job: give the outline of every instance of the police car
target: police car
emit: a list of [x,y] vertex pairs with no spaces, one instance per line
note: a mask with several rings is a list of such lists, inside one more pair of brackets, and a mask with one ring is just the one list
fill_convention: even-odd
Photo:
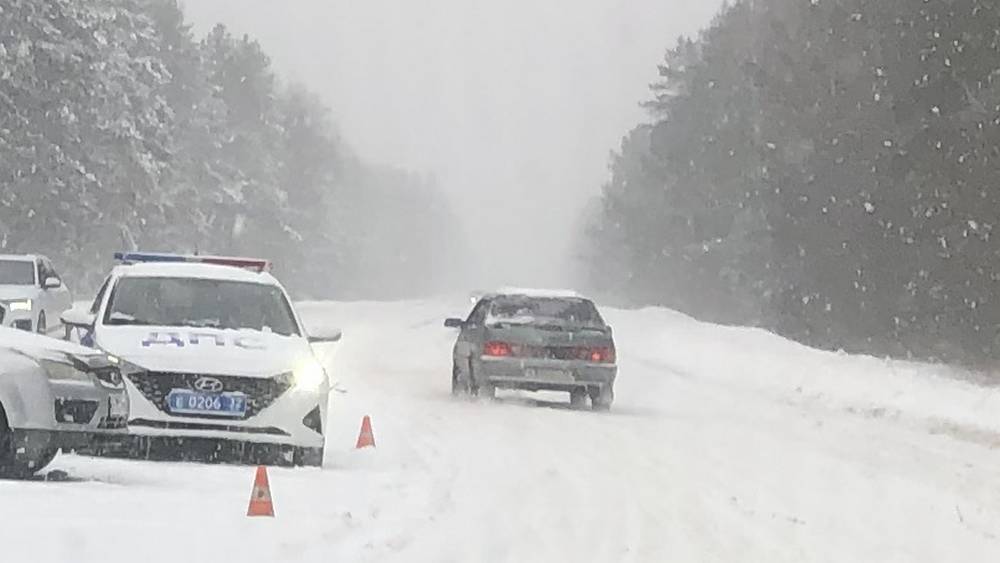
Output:
[[82,344],[97,347],[121,359],[131,406],[130,433],[147,438],[177,438],[175,446],[184,449],[210,445],[238,447],[238,453],[258,451],[274,452],[280,462],[302,465],[322,465],[329,379],[310,344],[340,340],[340,331],[307,336],[285,290],[269,272],[267,260],[143,253],[119,253],[114,256],[120,263],[108,276],[89,309],[73,309],[63,314],[63,323],[75,329]]

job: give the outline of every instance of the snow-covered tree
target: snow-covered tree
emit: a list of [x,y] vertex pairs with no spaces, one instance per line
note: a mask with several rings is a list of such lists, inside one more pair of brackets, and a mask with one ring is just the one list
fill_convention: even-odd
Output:
[[762,324],[816,345],[980,362],[1000,357],[994,322],[1000,313],[1000,254],[991,234],[1000,214],[995,186],[1000,160],[1000,105],[997,68],[1000,9],[993,1],[957,0],[951,2],[754,0],[730,4],[695,41],[683,40],[667,53],[650,107],[654,122],[637,130],[649,133],[649,143],[627,142],[616,160],[593,244],[628,258],[626,291],[637,301],[664,302],[716,320]]
[[[248,37],[235,38],[221,25],[201,40],[194,37],[176,0],[12,0],[0,4],[0,252],[43,252],[56,259],[76,288],[93,288],[109,267],[112,252],[125,248],[253,255],[271,258],[290,287],[313,296],[362,295],[381,281],[359,277],[378,274],[393,291],[404,290],[397,280],[429,279],[436,263],[432,250],[454,224],[433,188],[409,174],[369,165],[356,158],[337,134],[326,108],[305,90],[281,86],[262,47]],[[373,267],[372,251],[386,252],[393,258],[382,267]],[[408,228],[426,230],[424,237],[401,235]]]

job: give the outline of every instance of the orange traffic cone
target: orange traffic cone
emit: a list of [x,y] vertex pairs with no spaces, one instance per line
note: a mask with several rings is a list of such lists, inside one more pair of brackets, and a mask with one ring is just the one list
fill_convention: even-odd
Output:
[[367,414],[363,419],[359,436],[357,441],[356,448],[357,449],[368,447],[375,447],[375,442],[370,418]]
[[274,511],[269,484],[267,471],[265,466],[259,466],[257,469],[247,514],[248,517],[265,516],[270,517],[274,517]]

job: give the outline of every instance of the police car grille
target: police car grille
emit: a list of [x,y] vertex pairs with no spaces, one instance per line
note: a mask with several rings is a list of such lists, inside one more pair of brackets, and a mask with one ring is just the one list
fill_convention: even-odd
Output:
[[[129,374],[128,377],[139,390],[145,398],[157,406],[161,411],[171,414],[167,404],[167,398],[172,389],[195,390],[195,382],[202,377],[209,377],[219,380],[223,385],[221,392],[236,392],[245,394],[247,398],[246,418],[253,417],[269,406],[278,398],[292,387],[291,377],[256,378],[252,377],[220,376],[207,374],[198,374],[163,372],[141,372]],[[199,418],[199,415],[184,414],[178,415],[190,418]],[[205,418],[217,418],[207,414]]]

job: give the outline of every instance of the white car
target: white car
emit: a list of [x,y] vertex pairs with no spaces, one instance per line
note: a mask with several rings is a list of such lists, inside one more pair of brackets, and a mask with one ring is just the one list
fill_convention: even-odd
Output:
[[180,438],[180,448],[233,447],[246,458],[247,451],[265,451],[278,462],[299,465],[322,465],[329,383],[327,374],[315,355],[311,343],[339,341],[340,332],[308,336],[282,285],[266,271],[268,262],[259,260],[136,253],[115,255],[123,264],[114,268],[88,310],[73,309],[63,314],[63,323],[81,330],[81,343],[101,349],[121,359],[131,405],[130,433],[146,437]]
[[0,327],[0,477],[25,477],[41,469],[50,462],[60,448],[66,450],[112,445],[123,437],[128,415],[128,402],[117,360],[104,353],[48,337]]
[[0,326],[41,333],[50,333],[59,328],[60,313],[70,306],[72,301],[69,291],[46,257],[37,255],[0,255]]

